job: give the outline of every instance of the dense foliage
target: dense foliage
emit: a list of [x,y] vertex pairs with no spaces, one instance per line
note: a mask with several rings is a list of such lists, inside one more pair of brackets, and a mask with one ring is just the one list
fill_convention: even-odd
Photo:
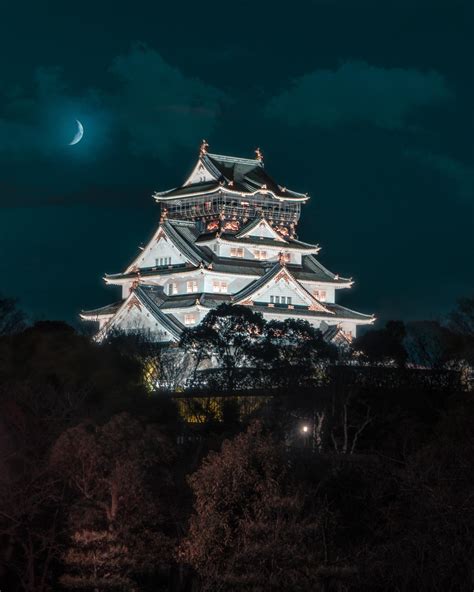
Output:
[[[136,337],[116,336],[100,346],[63,323],[43,322],[30,326],[12,301],[0,301],[0,587],[11,592],[46,592],[72,589],[88,591],[218,591],[249,590],[440,592],[471,589],[474,564],[474,505],[472,365],[474,361],[474,299],[464,299],[445,322],[393,322],[363,335],[343,354],[326,344],[318,331],[302,321],[268,322],[244,307],[223,307],[211,312],[202,325],[184,334],[181,349],[164,350]],[[184,402],[202,405],[195,424],[183,422]]]

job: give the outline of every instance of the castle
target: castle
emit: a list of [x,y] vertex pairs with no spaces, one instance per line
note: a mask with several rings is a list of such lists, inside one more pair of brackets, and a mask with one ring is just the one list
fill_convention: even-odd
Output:
[[298,240],[296,232],[302,206],[310,197],[277,184],[265,169],[261,152],[257,148],[255,160],[208,153],[208,144],[203,141],[197,163],[183,185],[167,191],[155,193],[153,197],[161,206],[160,223],[150,241],[122,273],[105,276],[105,283],[121,287],[122,297],[120,301],[102,308],[81,312],[81,319],[98,322],[99,330],[96,338],[99,342],[112,332],[144,332],[157,342],[178,342],[184,329],[198,324],[210,310],[224,303],[248,306],[268,319],[303,318],[322,331],[326,340],[344,346],[355,337],[358,326],[373,323],[374,317],[351,310],[336,303],[336,293],[342,289],[350,288],[353,282],[328,270],[317,260],[318,246]]

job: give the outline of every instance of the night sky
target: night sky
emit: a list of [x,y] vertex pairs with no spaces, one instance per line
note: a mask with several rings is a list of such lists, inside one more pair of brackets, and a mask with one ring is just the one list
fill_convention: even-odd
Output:
[[[211,152],[252,157],[257,146],[263,150],[266,168],[281,185],[312,195],[298,227],[301,239],[322,245],[320,260],[333,271],[357,280],[352,292],[343,296],[342,303],[381,318],[436,319],[452,308],[459,297],[473,295],[474,213],[474,3],[470,0],[345,0],[154,2],[89,1],[61,2],[5,2],[0,23],[1,72],[0,94],[0,293],[17,298],[33,319],[56,318],[76,323],[79,310],[103,305],[119,299],[119,290],[103,285],[102,274],[122,271],[158,224],[159,210],[150,193],[180,185],[195,163],[201,138],[208,139]],[[73,147],[67,145],[75,134],[77,118],[85,125],[84,139]]]

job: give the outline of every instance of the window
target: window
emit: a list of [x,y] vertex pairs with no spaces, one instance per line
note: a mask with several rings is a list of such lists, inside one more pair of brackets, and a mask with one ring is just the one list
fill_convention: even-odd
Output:
[[238,257],[243,258],[244,256],[244,249],[242,248],[235,247],[231,247],[231,257]]
[[213,281],[213,292],[218,293],[227,293],[228,289],[228,284],[226,281],[214,280]]
[[177,294],[178,292],[177,284],[174,282],[173,282],[168,285],[168,294],[171,295]]
[[267,251],[263,250],[255,250],[254,253],[256,259],[263,260],[267,259]]
[[198,290],[198,285],[196,280],[191,280],[186,282],[188,283],[186,284],[187,288],[187,293],[196,293]]
[[292,297],[270,295],[270,303],[273,304],[284,304],[291,305],[292,303]]
[[313,296],[318,300],[325,303],[327,295],[326,290],[314,290],[313,292]]
[[282,258],[285,263],[290,263],[291,261],[291,253],[282,253]]
[[184,324],[187,325],[191,325],[196,323],[196,321],[197,317],[195,313],[186,313],[184,317]]
[[161,257],[155,259],[155,265],[158,266],[164,266],[171,265],[171,257]]

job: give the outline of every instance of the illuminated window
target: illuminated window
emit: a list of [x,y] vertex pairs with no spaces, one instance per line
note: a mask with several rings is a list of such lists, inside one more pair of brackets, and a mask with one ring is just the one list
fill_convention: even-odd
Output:
[[327,294],[326,290],[314,290],[313,293],[314,297],[318,300],[322,302],[326,301],[327,295]]
[[191,281],[187,281],[186,287],[187,291],[187,293],[196,293],[198,290],[198,285],[196,280],[189,280]]
[[184,324],[187,325],[191,325],[195,324],[197,319],[197,315],[194,313],[186,313],[184,317]]
[[291,305],[292,303],[292,297],[287,296],[278,296],[270,295],[270,303],[273,304],[284,304]]
[[169,295],[173,295],[178,293],[177,283],[173,282],[171,283],[170,283],[168,287],[168,291]]
[[287,263],[290,263],[291,261],[291,254],[289,253],[283,253],[282,256],[283,261]]
[[255,250],[254,253],[256,259],[263,260],[267,259],[267,251],[263,250]]
[[213,292],[218,293],[227,293],[228,289],[228,283],[224,281],[217,280],[213,280]]
[[242,248],[235,247],[231,247],[231,257],[238,257],[243,258],[244,256],[244,249]]

